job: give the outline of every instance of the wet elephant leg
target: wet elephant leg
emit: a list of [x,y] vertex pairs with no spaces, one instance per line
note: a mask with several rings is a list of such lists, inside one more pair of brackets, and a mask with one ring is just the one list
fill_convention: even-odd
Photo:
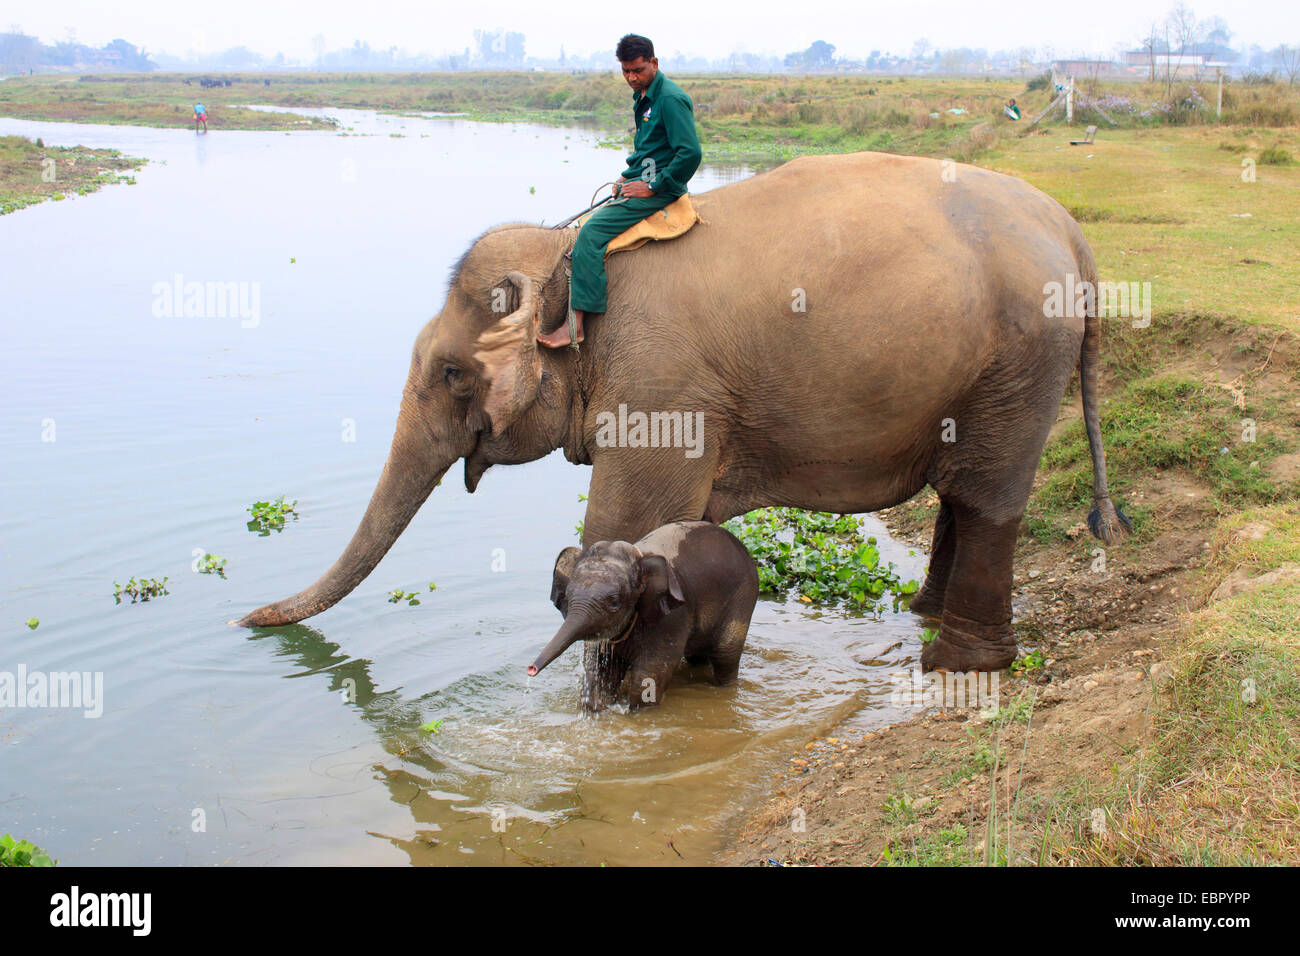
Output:
[[944,601],[955,553],[956,531],[951,502],[942,499],[934,530],[928,570],[924,584],[909,604],[909,609],[916,614],[933,619],[941,619],[944,609]]
[[628,683],[628,704],[630,709],[656,705],[661,702],[674,675],[685,654],[690,632],[689,616],[683,615],[677,624],[663,622],[648,634],[635,635],[632,639],[638,641],[638,650],[633,654]]
[[1011,623],[1011,586],[1013,561],[1020,517],[998,523],[979,516],[972,510],[955,506],[956,539],[952,565],[938,637],[924,648],[922,655],[923,669],[957,672],[1002,670],[1016,658],[1017,650]]
[[670,664],[662,661],[644,665],[635,663],[629,671],[628,692],[628,705],[631,710],[661,703],[674,674],[680,658]]
[[[1078,338],[1072,333],[1063,333],[1053,340],[1040,343],[1036,353],[1017,356],[1016,366],[989,368],[972,393],[976,397],[956,413],[956,440],[935,464],[935,488],[951,505],[953,546],[939,634],[922,652],[923,669],[957,672],[1001,670],[1015,659],[1017,650],[1011,622],[1012,570],[1019,528],[1047,437],[1059,411],[1060,397],[1077,361]],[[1018,364],[1032,371],[1027,376]]]
[[745,638],[750,624],[747,616],[742,619],[733,619],[723,625],[722,633],[710,656],[713,673],[713,683],[720,685],[733,683],[737,679]]

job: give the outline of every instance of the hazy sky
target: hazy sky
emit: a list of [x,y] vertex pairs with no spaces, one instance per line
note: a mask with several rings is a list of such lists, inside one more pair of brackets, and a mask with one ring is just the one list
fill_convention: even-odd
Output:
[[[450,3],[440,0],[315,0],[217,0],[179,4],[172,0],[62,0],[58,3],[0,0],[0,27],[17,26],[47,42],[66,39],[74,29],[77,41],[98,46],[118,36],[152,51],[212,53],[239,44],[268,55],[282,50],[289,58],[308,59],[313,55],[311,37],[322,33],[330,50],[360,39],[381,50],[393,45],[409,52],[459,52],[471,43],[474,28],[502,28],[525,33],[529,55],[556,56],[563,43],[567,52],[583,54],[611,47],[624,32],[641,32],[650,36],[666,69],[675,51],[718,58],[737,50],[783,54],[822,39],[835,44],[841,54],[860,57],[874,49],[905,54],[921,36],[937,47],[1050,48],[1055,55],[1111,51],[1116,43],[1132,44],[1169,11],[1174,0],[1007,0],[982,4],[953,0],[763,0],[706,4],[693,0],[597,3],[592,0],[484,0]],[[1188,3],[1199,19],[1222,15],[1234,32],[1233,45],[1300,43],[1300,3],[1295,0],[1253,0],[1249,3],[1216,1]]]

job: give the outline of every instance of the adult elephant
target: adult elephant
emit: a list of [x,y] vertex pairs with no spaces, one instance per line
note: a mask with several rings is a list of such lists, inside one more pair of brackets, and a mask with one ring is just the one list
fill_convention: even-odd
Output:
[[[337,562],[310,588],[246,615],[241,625],[281,625],[317,614],[339,601],[374,569],[451,465],[462,458],[469,492],[491,465],[531,462],[560,447],[573,463],[593,465],[583,541],[636,540],[666,522],[704,518],[716,522],[761,506],[779,505],[846,513],[866,512],[901,503],[929,483],[941,500],[927,578],[911,607],[942,622],[921,660],[927,668],[960,671],[1003,669],[1017,655],[1011,624],[1012,563],[1018,528],[1042,450],[1074,368],[1079,366],[1094,480],[1093,533],[1108,543],[1128,524],[1109,499],[1097,414],[1098,326],[1093,298],[1072,295],[1096,280],[1094,258],[1078,226],[1058,203],[1020,180],[968,166],[883,153],[807,157],[695,198],[703,223],[681,238],[610,258],[609,311],[592,323],[581,352],[538,350],[534,335],[563,321],[567,293],[562,259],[574,232],[520,224],[497,227],[479,238],[456,265],[444,307],[417,335],[390,454],[359,528]],[[704,440],[699,448],[645,447],[632,428],[624,438],[608,426],[621,405],[630,422],[635,412],[703,412]],[[1050,318],[1044,301],[1054,289],[1066,292],[1064,315]]]

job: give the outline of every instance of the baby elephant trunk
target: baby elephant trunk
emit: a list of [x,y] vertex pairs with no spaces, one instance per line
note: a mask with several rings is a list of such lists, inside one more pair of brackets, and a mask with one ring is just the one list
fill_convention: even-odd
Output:
[[583,638],[584,634],[584,621],[576,614],[566,619],[554,638],[543,650],[533,664],[529,666],[527,673],[530,677],[536,675],[562,654],[566,649]]

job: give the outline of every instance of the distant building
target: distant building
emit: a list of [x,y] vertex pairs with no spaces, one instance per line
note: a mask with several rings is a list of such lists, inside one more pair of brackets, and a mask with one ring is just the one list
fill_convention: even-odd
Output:
[[1116,75],[1121,71],[1117,63],[1107,60],[1075,59],[1055,60],[1052,66],[1056,73],[1063,75],[1072,75],[1080,79],[1087,77]]
[[1208,54],[1196,53],[1176,53],[1154,52],[1148,50],[1126,51],[1123,55],[1126,72],[1132,73],[1153,72],[1158,78],[1168,75],[1176,77],[1200,76],[1213,66]]

